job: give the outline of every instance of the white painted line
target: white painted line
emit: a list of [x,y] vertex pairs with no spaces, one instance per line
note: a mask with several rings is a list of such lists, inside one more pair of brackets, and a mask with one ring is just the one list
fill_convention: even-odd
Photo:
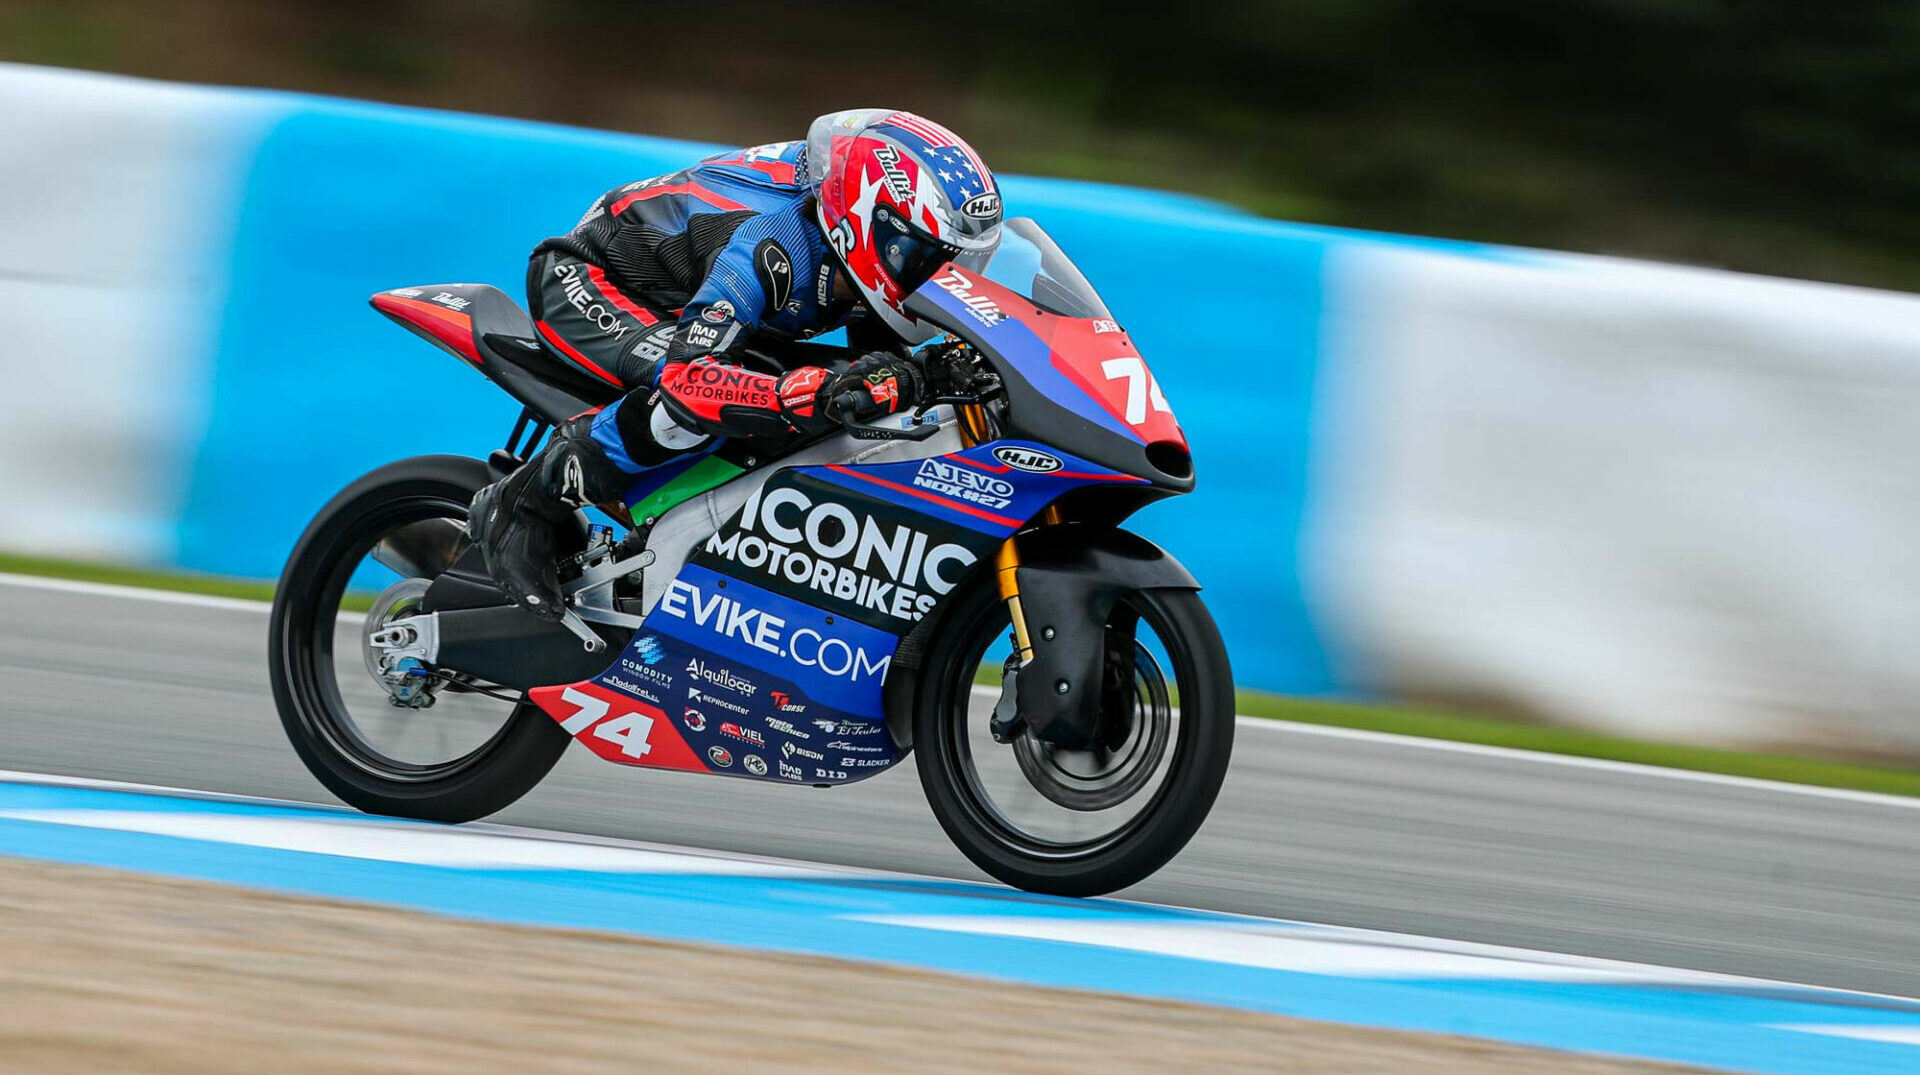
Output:
[[[1786,782],[1494,746],[1241,715],[1235,719],[1240,728],[1307,735],[1582,769],[1794,795],[1903,809],[1920,809],[1920,798]],[[0,584],[101,596],[263,613],[271,608],[267,602],[0,573]],[[993,688],[975,685],[974,694],[998,698]],[[358,614],[342,614],[350,620]]]
[[214,813],[80,809],[0,810],[1,819],[137,833],[348,858],[478,870],[538,869],[663,874],[805,877],[821,875],[819,870],[678,852],[655,851],[482,832],[470,829],[348,817],[313,819]]
[[[1254,918],[1209,922],[997,915],[849,915],[856,921],[973,935],[1051,941],[1198,960],[1205,962],[1326,976],[1405,981],[1514,981],[1776,991],[1785,989],[1830,997],[1862,998],[1876,995],[1738,976],[1475,943]],[[1905,1027],[1881,1026],[1880,1031],[1920,1034],[1920,1011]],[[1905,998],[1885,997],[1895,1002],[1915,1003]]]
[[1261,923],[1117,921],[1111,919],[1031,917],[996,915],[862,915],[860,921],[974,935],[1052,941],[1178,957],[1223,964],[1329,976],[1392,980],[1498,980],[1614,984],[1729,985],[1743,980],[1714,974],[1415,937],[1362,937],[1334,927],[1274,928]]
[[258,805],[286,806],[351,814],[357,813],[349,808],[333,804],[317,804],[300,800],[236,795],[160,785],[96,778],[0,769],[0,783],[7,783],[121,791],[198,800]]
[[0,585],[86,595],[260,613],[267,613],[271,607],[269,602],[130,586],[4,573],[0,573]]
[[692,855],[824,875],[854,874],[893,877],[918,877],[913,875],[855,868],[778,857],[533,828],[486,822],[468,822],[455,828],[432,823],[380,818],[337,803],[317,803],[299,800],[248,796],[112,780],[6,770],[0,770],[0,784],[20,784],[116,791],[194,801],[289,808],[334,815],[341,819],[432,828],[665,854]]
[[1839,1024],[1772,1024],[1772,1029],[1778,1029],[1882,1043],[1920,1046],[1920,1026],[1911,1025],[1905,1026]]

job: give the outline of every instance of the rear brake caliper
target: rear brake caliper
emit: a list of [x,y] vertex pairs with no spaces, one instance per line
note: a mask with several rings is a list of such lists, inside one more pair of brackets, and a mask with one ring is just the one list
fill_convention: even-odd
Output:
[[418,613],[428,584],[425,579],[414,578],[395,583],[375,599],[365,622],[363,654],[370,675],[388,692],[390,704],[403,708],[424,709],[434,704],[436,679],[431,667],[438,650],[438,619],[434,613]]

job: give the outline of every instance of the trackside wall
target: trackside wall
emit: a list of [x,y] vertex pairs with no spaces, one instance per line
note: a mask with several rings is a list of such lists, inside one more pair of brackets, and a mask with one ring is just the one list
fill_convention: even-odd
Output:
[[[1721,742],[1852,736],[1920,746],[1900,712],[1920,698],[1920,662],[1904,654],[1918,557],[1907,551],[1920,372],[1920,299],[1706,271],[1287,225],[1184,196],[1059,180],[1006,177],[1009,214],[1034,216],[1076,257],[1149,359],[1194,446],[1200,491],[1141,513],[1136,528],[1170,547],[1204,582],[1242,684],[1301,694],[1487,697],[1594,727]],[[0,548],[273,577],[311,512],[357,473],[420,451],[482,453],[499,444],[516,406],[480,378],[372,314],[366,295],[403,284],[478,280],[520,293],[527,251],[612,185],[684,166],[712,146],[295,95],[197,88],[0,64],[0,245],[0,306],[13,333],[0,365]]]

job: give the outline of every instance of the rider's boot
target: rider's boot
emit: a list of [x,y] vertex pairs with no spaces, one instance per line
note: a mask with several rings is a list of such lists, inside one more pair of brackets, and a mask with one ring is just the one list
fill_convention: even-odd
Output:
[[468,530],[495,582],[512,601],[541,619],[559,621],[566,612],[557,576],[556,530],[578,507],[618,500],[633,478],[614,464],[590,434],[591,419],[582,417],[556,428],[546,448],[507,477],[478,491],[471,503]]

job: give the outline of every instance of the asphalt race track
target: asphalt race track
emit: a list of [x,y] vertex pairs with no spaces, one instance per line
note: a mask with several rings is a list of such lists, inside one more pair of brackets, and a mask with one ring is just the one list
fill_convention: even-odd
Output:
[[[1201,835],[1169,868],[1121,896],[1168,904],[1411,933],[1908,996],[1920,989],[1920,801],[1826,792],[1243,720],[1227,788]],[[299,764],[282,737],[265,679],[265,606],[170,595],[139,597],[101,588],[0,578],[0,767],[318,802],[332,801]],[[830,790],[790,789],[618,768],[575,750],[532,795],[494,820],[518,825],[970,879],[981,876],[950,847],[922,801],[910,764],[858,786]]]

